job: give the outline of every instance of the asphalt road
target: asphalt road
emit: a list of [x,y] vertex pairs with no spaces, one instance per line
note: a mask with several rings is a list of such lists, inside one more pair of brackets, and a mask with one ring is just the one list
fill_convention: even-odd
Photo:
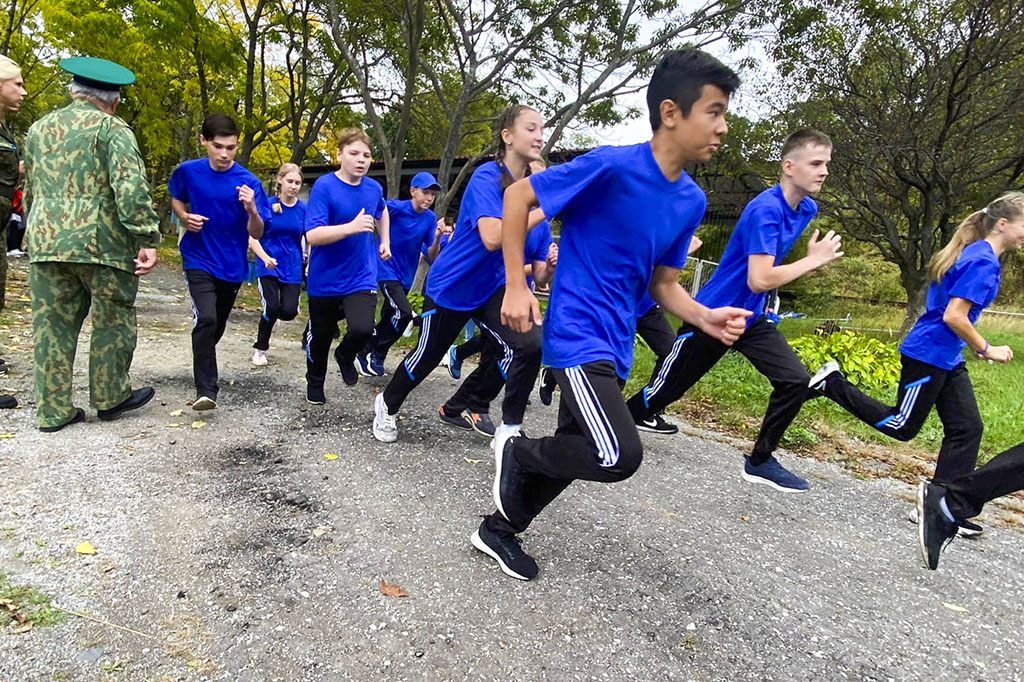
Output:
[[[441,424],[434,414],[455,383],[440,369],[408,400],[396,444],[379,444],[370,435],[372,399],[384,380],[364,380],[350,389],[332,374],[323,408],[305,404],[299,321],[280,326],[266,369],[252,369],[247,361],[257,315],[237,311],[219,349],[223,385],[218,411],[197,416],[184,404],[192,397],[188,310],[178,275],[166,269],[145,282],[140,300],[140,342],[133,373],[137,385],[156,385],[158,398],[144,409],[111,424],[90,420],[53,436],[36,432],[31,408],[0,414],[0,430],[15,434],[0,441],[0,571],[103,623],[77,617],[21,635],[0,632],[0,678],[14,680],[1011,680],[1023,679],[1024,535],[997,527],[978,540],[958,540],[946,551],[939,572],[923,570],[908,513],[914,489],[902,482],[855,479],[833,464],[782,454],[785,462],[813,483],[806,495],[783,495],[740,480],[741,451],[708,435],[645,436],[645,462],[635,477],[617,485],[577,483],[523,535],[524,546],[541,564],[539,579],[527,584],[508,579],[467,538],[490,507],[491,464],[487,441]],[[3,385],[30,397],[30,357],[22,340],[7,356],[13,372]],[[535,402],[526,420],[532,433],[552,430],[556,411]],[[383,596],[381,579],[406,590],[408,597]],[[94,557],[74,553],[83,540],[97,547]]]

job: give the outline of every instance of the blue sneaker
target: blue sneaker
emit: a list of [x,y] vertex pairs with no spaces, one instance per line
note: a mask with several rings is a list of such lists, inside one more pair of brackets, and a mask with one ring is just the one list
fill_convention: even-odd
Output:
[[448,353],[442,358],[442,363],[447,369],[450,375],[454,379],[459,379],[461,376],[462,361],[456,357],[457,346],[453,345],[449,349]]
[[356,366],[360,375],[367,377],[381,376],[381,373],[376,373],[366,353],[357,353],[356,358]]
[[745,456],[742,477],[745,481],[767,485],[778,491],[788,493],[799,493],[806,492],[809,488],[808,481],[792,473],[786,469],[772,456],[762,464],[755,466],[751,464],[750,456]]
[[369,364],[371,371],[375,373],[376,376],[385,376],[385,371],[384,364],[382,359],[377,357],[374,353],[369,354]]

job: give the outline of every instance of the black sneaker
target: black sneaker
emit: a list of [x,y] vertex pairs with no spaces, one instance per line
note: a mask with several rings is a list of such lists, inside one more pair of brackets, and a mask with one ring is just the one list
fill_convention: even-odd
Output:
[[151,387],[145,387],[133,390],[128,398],[113,408],[102,410],[97,410],[97,415],[100,420],[107,421],[115,419],[124,412],[140,408],[148,403],[155,396],[155,390]]
[[473,428],[472,424],[465,411],[454,416],[447,413],[443,405],[439,407],[439,419],[443,422],[464,430],[472,430]]
[[678,426],[667,422],[661,414],[655,414],[645,419],[636,421],[636,426],[638,430],[664,435],[670,435],[678,433]]
[[549,367],[544,367],[541,373],[541,379],[538,392],[541,402],[546,406],[552,405],[553,397],[553,393],[557,385],[554,375]]
[[8,373],[8,369],[5,360],[2,358],[0,358],[0,376],[5,375]]
[[51,433],[59,431],[67,426],[82,422],[85,420],[85,411],[81,408],[77,408],[71,419],[64,423],[56,426],[38,427],[38,431],[46,433]]
[[514,432],[510,432],[503,429],[494,439],[495,473],[492,490],[493,499],[499,513],[506,519],[513,523],[524,520],[528,515],[520,508],[524,497],[524,486],[526,475],[516,460],[512,450],[512,440],[520,434]]
[[949,520],[941,506],[941,501],[946,491],[942,487],[924,481],[920,484],[918,498],[918,520],[919,542],[922,558],[927,568],[934,571],[937,567],[941,553],[957,534],[958,524]]
[[494,437],[496,429],[495,426],[491,420],[488,413],[478,413],[470,412],[468,409],[463,412],[465,418],[469,421],[471,428],[478,433],[487,437]]
[[536,561],[522,550],[519,538],[513,534],[495,533],[487,529],[485,520],[471,536],[471,543],[475,548],[496,560],[502,572],[516,579],[525,581],[535,578],[539,571]]
[[957,522],[958,526],[958,535],[967,538],[976,538],[983,534],[984,528],[980,525],[969,520],[961,520]]
[[350,386],[355,385],[358,381],[358,372],[352,360],[345,360],[341,353],[340,344],[333,354],[338,365],[343,380],[345,384]]
[[316,405],[322,405],[326,403],[326,398],[323,386],[315,386],[307,385],[307,394],[306,399],[309,404]]
[[13,409],[17,407],[18,403],[14,396],[6,395],[0,395],[0,409]]

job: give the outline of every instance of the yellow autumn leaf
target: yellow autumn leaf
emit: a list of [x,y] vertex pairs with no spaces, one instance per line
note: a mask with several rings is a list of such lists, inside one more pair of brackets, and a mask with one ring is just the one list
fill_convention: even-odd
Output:
[[181,423],[169,423],[168,422],[167,427],[172,428],[179,428],[184,425]]
[[943,602],[943,606],[948,609],[960,613],[969,613],[969,610],[966,608],[956,604],[948,602]]
[[193,421],[191,424],[191,428],[194,429],[198,429],[202,428],[207,425],[207,422],[198,420],[197,421]]
[[183,414],[183,409],[176,409],[176,410],[169,412],[169,416],[176,417],[182,416]]
[[97,552],[93,545],[89,542],[82,542],[77,545],[75,549],[76,553],[80,554],[91,555],[95,555]]
[[324,453],[324,458],[328,460],[334,460],[338,459],[339,455],[334,453]]
[[466,457],[464,457],[464,461],[470,464],[476,464],[481,462],[483,460],[479,459],[474,459]]
[[15,432],[2,432],[4,433],[0,433],[0,439],[10,439],[15,437]]

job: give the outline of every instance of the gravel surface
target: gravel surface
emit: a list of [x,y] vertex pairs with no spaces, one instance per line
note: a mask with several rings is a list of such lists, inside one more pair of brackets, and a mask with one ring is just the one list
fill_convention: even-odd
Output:
[[[954,542],[935,574],[922,569],[908,513],[914,490],[902,482],[854,479],[834,464],[784,455],[784,460],[813,483],[809,495],[783,495],[740,480],[741,451],[708,435],[644,436],[647,460],[634,478],[616,485],[577,483],[522,538],[542,568],[536,582],[509,580],[467,541],[482,515],[490,511],[491,456],[484,439],[442,425],[434,415],[455,384],[441,368],[407,401],[396,445],[379,444],[370,435],[373,397],[386,380],[373,378],[345,388],[336,372],[328,379],[326,407],[305,404],[300,321],[279,325],[265,369],[248,365],[258,314],[236,310],[220,348],[221,405],[214,413],[193,413],[188,307],[179,274],[161,268],[142,284],[134,382],[158,389],[152,404],[113,423],[89,420],[54,435],[36,432],[32,407],[0,413],[0,431],[15,433],[0,444],[0,572],[51,595],[56,604],[105,622],[74,618],[20,635],[0,631],[0,680],[1024,680],[1022,629],[1024,538],[1016,531],[997,526],[979,540]],[[0,385],[29,402],[31,370],[27,339],[6,352],[12,373]],[[534,402],[526,426],[535,433],[552,430],[556,411]],[[79,355],[77,404],[87,407],[87,355]],[[380,580],[402,587],[408,597],[383,596]],[[84,540],[97,547],[94,557],[74,553]],[[18,325],[3,334],[21,339]]]

